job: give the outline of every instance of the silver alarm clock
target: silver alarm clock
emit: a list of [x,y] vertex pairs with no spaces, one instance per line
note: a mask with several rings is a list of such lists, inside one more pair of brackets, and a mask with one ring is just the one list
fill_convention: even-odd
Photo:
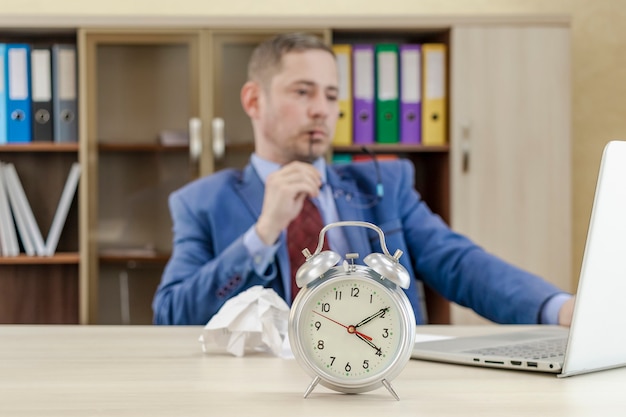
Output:
[[[388,252],[382,230],[373,224],[359,221],[346,221],[329,224],[320,231],[318,246],[312,255],[306,248],[303,253],[307,260],[297,271],[296,284],[301,288],[291,307],[288,330],[290,343],[295,357],[300,365],[314,378],[305,392],[305,398],[310,394],[318,383],[336,391],[346,393],[361,393],[385,386],[395,398],[399,399],[390,383],[401,371],[409,360],[415,337],[415,319],[413,309],[402,288],[409,288],[410,277],[407,271],[398,261],[403,252],[398,250],[393,256]],[[354,264],[358,254],[347,254],[346,259],[341,265],[337,265],[341,257],[332,251],[322,251],[325,232],[332,228],[346,226],[368,227],[379,233],[383,253],[371,253],[364,258],[365,266]]]

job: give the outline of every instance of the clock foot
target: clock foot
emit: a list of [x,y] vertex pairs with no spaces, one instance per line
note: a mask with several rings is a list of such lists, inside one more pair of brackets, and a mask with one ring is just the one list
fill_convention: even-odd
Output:
[[382,383],[396,400],[399,401],[400,399],[399,397],[394,390],[391,385],[390,382],[383,378]]
[[315,377],[311,383],[306,390],[304,394],[304,398],[307,398],[308,396],[313,390],[320,380],[320,377]]

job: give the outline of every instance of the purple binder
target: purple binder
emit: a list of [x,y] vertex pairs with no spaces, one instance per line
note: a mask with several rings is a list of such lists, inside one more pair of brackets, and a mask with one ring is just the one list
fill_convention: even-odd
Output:
[[421,143],[421,80],[421,45],[415,44],[405,44],[400,46],[400,143],[411,144],[416,144]]
[[374,49],[373,45],[355,44],[353,48],[353,144],[369,144],[374,143],[375,89],[374,56]]

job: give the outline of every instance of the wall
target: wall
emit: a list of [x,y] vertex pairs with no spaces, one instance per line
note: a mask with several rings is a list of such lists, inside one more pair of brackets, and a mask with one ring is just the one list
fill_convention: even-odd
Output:
[[20,22],[24,25],[47,19],[51,16],[64,17],[83,16],[87,19],[119,16],[126,22],[141,22],[141,17],[200,19],[219,16],[236,17],[275,16],[359,16],[364,17],[450,14],[455,15],[487,14],[502,15],[563,14],[571,16],[572,30],[573,88],[572,92],[573,138],[573,260],[574,281],[577,277],[583,251],[601,152],[605,143],[612,139],[626,139],[626,53],[626,8],[621,0],[390,0],[383,1],[341,0],[296,1],[292,0],[232,0],[228,1],[192,0],[108,0],[104,3],[79,0],[31,1],[10,2],[3,0],[0,15],[0,22]]

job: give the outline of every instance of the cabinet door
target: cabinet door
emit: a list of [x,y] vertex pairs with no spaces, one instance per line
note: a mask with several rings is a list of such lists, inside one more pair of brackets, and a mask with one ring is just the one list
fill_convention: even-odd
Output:
[[[541,276],[565,290],[571,290],[571,280],[570,85],[570,33],[568,27],[532,26],[488,26],[484,27],[462,26],[452,30],[451,83],[451,224],[454,229],[468,236],[487,250],[514,264]],[[475,322],[473,314],[463,309],[454,309],[453,323]]]
[[92,305],[91,314],[99,316],[98,323],[150,323],[152,316],[150,304],[172,246],[172,227],[168,206],[168,195],[195,177],[198,170],[196,161],[190,157],[189,134],[190,119],[199,117],[200,31],[136,31],[88,31],[86,35],[87,143],[90,164],[89,171],[90,201],[89,218],[91,246],[89,250],[91,293],[98,296],[90,301],[100,306],[95,312]]
[[[285,29],[259,30],[248,29],[244,31],[212,31],[210,37],[211,52],[211,74],[212,108],[211,121],[220,120],[224,123],[223,135],[220,135],[218,130],[212,129],[211,137],[213,146],[211,151],[223,149],[223,155],[219,152],[213,152],[214,171],[231,167],[241,168],[247,164],[250,155],[254,149],[254,137],[251,123],[241,104],[240,97],[240,90],[247,80],[247,64],[252,53],[259,43],[278,33],[293,31]],[[329,41],[329,33],[319,30],[305,30],[304,31],[315,34]]]

